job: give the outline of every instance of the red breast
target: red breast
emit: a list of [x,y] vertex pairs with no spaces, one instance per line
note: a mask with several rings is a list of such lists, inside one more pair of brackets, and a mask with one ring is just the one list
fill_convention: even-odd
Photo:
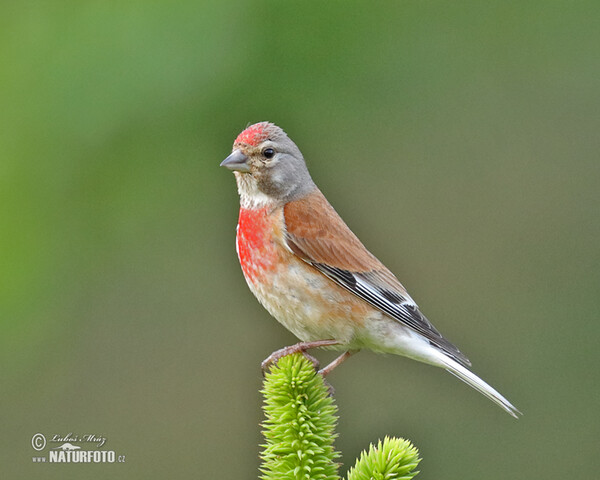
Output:
[[279,256],[278,249],[273,237],[275,228],[275,217],[268,207],[257,209],[240,208],[236,240],[237,252],[244,275],[252,282],[263,281],[264,275],[275,270]]

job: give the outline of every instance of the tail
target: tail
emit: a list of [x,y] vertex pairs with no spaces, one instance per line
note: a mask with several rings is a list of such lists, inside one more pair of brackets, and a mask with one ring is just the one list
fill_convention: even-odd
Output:
[[439,355],[436,355],[439,361],[438,365],[444,368],[449,372],[476,390],[495,403],[509,414],[515,418],[523,414],[515,407],[503,396],[496,390],[472,372],[444,354],[438,351]]

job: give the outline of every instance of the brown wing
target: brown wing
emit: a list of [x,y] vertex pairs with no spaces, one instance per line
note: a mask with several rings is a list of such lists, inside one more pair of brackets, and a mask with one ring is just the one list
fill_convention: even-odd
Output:
[[470,365],[468,359],[451,343],[444,339],[423,314],[404,288],[392,273],[373,255],[364,246],[349,228],[317,188],[313,193],[299,200],[287,203],[284,208],[287,244],[294,254],[304,260],[336,283],[364,300],[387,315],[416,331],[446,353],[464,365]]

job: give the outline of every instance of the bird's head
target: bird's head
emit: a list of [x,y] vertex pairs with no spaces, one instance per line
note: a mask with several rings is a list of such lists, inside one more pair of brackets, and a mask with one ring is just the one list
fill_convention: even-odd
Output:
[[308,171],[303,157],[299,149],[280,127],[268,122],[262,122],[250,126],[238,135],[233,145],[232,153],[220,165],[234,171],[242,204],[247,207],[256,207],[266,205],[280,205],[292,200],[300,198],[313,190],[315,186]]

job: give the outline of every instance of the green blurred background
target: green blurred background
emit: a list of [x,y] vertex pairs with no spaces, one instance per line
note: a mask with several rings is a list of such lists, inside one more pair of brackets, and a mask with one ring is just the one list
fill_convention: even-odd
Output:
[[[217,166],[230,150],[233,139],[247,124],[269,119],[283,127],[302,149],[316,182],[363,242],[399,276],[432,322],[473,360],[474,370],[501,391],[525,413],[518,422],[445,372],[398,357],[360,353],[331,376],[341,414],[338,444],[346,470],[363,448],[387,434],[408,437],[422,450],[421,479],[593,478],[600,467],[599,363],[600,207],[600,8],[597,2],[287,2],[7,1],[0,8],[0,379],[1,385],[0,466],[2,478],[257,478],[260,433],[260,361],[273,350],[296,340],[263,311],[247,289],[235,256],[234,237],[238,201],[232,174]],[[107,448],[126,455],[126,463],[110,465],[33,465],[31,437],[37,432],[105,435]]]

